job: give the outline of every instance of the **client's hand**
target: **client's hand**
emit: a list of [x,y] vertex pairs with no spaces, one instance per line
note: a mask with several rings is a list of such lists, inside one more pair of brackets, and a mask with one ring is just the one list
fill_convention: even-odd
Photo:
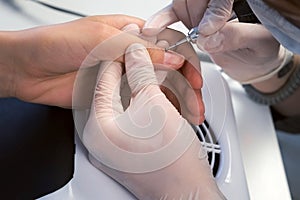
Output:
[[[82,136],[82,141],[89,151],[91,161],[94,165],[124,186],[138,198],[143,200],[164,199],[224,199],[215,182],[208,163],[206,154],[189,123],[185,120],[160,90],[154,69],[159,70],[152,62],[145,48],[139,44],[132,44],[127,50],[125,56],[126,75],[131,92],[131,99],[128,108],[124,108],[121,95],[125,85],[122,80],[122,64],[117,62],[107,62],[103,63],[98,74],[98,79],[90,114]],[[188,83],[185,78],[177,79],[177,87],[185,88]],[[196,94],[190,100],[197,101]],[[183,77],[179,73],[177,77]]]
[[[143,26],[144,22],[143,20],[133,17],[121,15],[109,15],[105,16],[94,16],[83,18],[66,23],[40,27],[26,30],[9,32],[0,32],[0,39],[4,41],[0,50],[1,56],[1,77],[0,97],[13,96],[23,100],[32,102],[65,107],[71,107],[72,103],[72,93],[74,81],[78,69],[83,61],[99,43],[104,43],[107,39],[120,35],[119,42],[107,45],[101,54],[91,65],[95,64],[101,60],[111,60],[110,55],[115,55],[115,51],[119,51],[124,53],[125,49],[132,43],[137,42],[145,45],[150,43],[149,42],[131,34],[123,33],[121,29],[130,23],[134,23],[141,27]],[[183,64],[184,58],[174,54],[167,54],[161,48],[161,51],[151,52],[151,57],[154,62],[167,64],[171,67],[173,66],[177,67]],[[123,61],[122,56],[118,61]],[[4,84],[7,88],[2,88]],[[3,82],[4,79],[9,81]]]

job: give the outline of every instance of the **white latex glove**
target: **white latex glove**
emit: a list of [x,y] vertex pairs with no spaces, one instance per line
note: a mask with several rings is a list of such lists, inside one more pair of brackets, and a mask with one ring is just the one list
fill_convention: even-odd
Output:
[[131,91],[131,99],[129,107],[125,110],[122,104],[120,94],[124,86],[120,84],[122,75],[122,65],[116,62],[105,63],[100,67],[100,71],[89,118],[83,133],[82,140],[90,154],[90,160],[94,165],[124,186],[139,199],[147,200],[162,199],[224,199],[214,180],[207,160],[207,156],[189,123],[184,119],[168,100],[159,88],[157,79],[154,72],[154,67],[145,48],[139,44],[132,44],[127,50],[125,55],[126,67],[126,74]]
[[185,26],[189,29],[198,26],[199,31],[200,35],[199,38],[206,37],[211,35],[217,32],[226,22],[230,18],[232,10],[233,0],[174,0],[171,4],[159,11],[148,19],[145,24],[143,30],[143,35],[153,35],[157,34],[168,26],[178,21],[182,21]]
[[[151,38],[142,37],[147,40],[152,40],[148,44],[140,43],[145,45],[153,62],[158,66],[159,65],[163,68],[167,68],[175,70],[188,80],[190,85],[187,87],[174,87],[179,97],[184,100],[187,109],[183,109],[178,106],[177,100],[171,92],[164,89],[165,94],[189,122],[195,124],[201,124],[204,120],[204,106],[201,94],[202,80],[200,68],[200,62],[198,57],[192,46],[188,43],[181,45],[175,51],[165,51],[164,48],[183,37],[182,33],[170,29],[166,29],[156,36]],[[77,74],[73,94],[73,108],[80,113],[85,108],[90,108],[93,96],[94,88],[97,75],[95,72],[99,66],[94,64],[96,64],[103,60],[123,62],[125,58],[123,48],[118,48],[119,46],[129,46],[132,42],[131,38],[136,38],[136,36],[140,36],[140,29],[138,25],[134,24],[130,24],[122,29],[124,32],[109,39],[96,46],[84,61],[80,69]],[[176,86],[179,82],[173,77],[175,73],[160,73],[162,78],[160,80],[171,86]],[[82,134],[82,125],[86,122],[81,122],[76,124],[79,134]],[[191,101],[190,98],[194,95],[198,96],[196,101]],[[140,41],[146,41],[141,39],[140,39]],[[163,77],[167,77],[164,80]],[[185,111],[184,113],[180,111]]]
[[279,66],[282,62],[285,56],[285,52],[283,48],[280,48],[280,44],[276,41],[266,28],[259,24],[240,23],[236,21],[232,21],[227,23],[218,33],[217,45],[213,47],[209,43],[216,43],[215,38],[207,38],[201,41],[204,48],[210,55],[212,59],[216,64],[220,65],[227,74],[234,79],[241,82],[247,82],[247,81],[267,74]]
[[[165,93],[167,97],[172,103],[189,122],[193,124],[201,124],[204,119],[204,108],[202,100],[201,90],[202,84],[202,79],[200,71],[200,61],[197,55],[194,50],[190,44],[186,43],[176,48],[176,52],[182,55],[186,59],[183,65],[172,69],[176,69],[179,73],[175,73],[175,71],[160,70],[159,76],[160,76],[159,84],[161,85],[161,90]],[[142,34],[140,28],[134,24],[130,24],[123,28],[122,30],[137,36],[141,37],[145,40],[150,41],[154,44],[162,48],[165,48],[176,41],[182,38],[183,34],[179,32],[169,29],[164,30],[158,35],[147,37]],[[180,84],[182,78],[187,78],[185,79],[190,83],[183,86]],[[153,52],[157,52],[158,50],[146,48],[150,53],[148,54],[153,56]],[[190,100],[195,94],[198,100]],[[175,52],[171,51],[164,52],[170,54],[175,53]],[[184,103],[179,104],[178,100],[182,100]],[[156,66],[161,65],[155,62]],[[180,72],[182,76],[178,76]],[[173,60],[172,57],[168,59]]]

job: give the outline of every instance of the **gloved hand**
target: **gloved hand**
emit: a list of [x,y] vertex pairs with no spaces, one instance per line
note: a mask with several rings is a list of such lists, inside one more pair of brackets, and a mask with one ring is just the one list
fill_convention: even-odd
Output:
[[282,62],[285,56],[285,51],[266,29],[262,25],[258,24],[240,23],[236,21],[232,21],[227,23],[218,33],[218,45],[213,47],[209,44],[216,42],[214,38],[207,38],[201,41],[203,47],[208,52],[215,63],[222,67],[227,74],[234,79],[240,82],[245,83],[256,78],[267,74],[279,66]]
[[188,1],[184,0],[174,0],[171,4],[161,10],[149,18],[146,22],[143,29],[143,35],[154,35],[164,29],[168,26],[178,21],[182,21],[185,26],[189,29],[198,26],[199,31],[200,35],[199,38],[206,37],[211,35],[217,32],[226,22],[230,18],[232,10],[233,0],[192,0]]
[[[200,63],[200,61],[197,55],[192,47],[188,42],[176,48],[176,52],[170,51],[165,52],[171,54],[178,53],[186,59],[183,65],[178,65],[178,68],[172,67],[184,76],[179,77],[176,73],[172,72],[168,72],[160,70],[160,80],[161,90],[165,93],[167,97],[172,103],[190,123],[197,124],[201,124],[204,120],[204,109],[201,92],[202,82]],[[135,24],[130,24],[125,26],[122,30],[132,34],[140,37],[147,41],[151,41],[151,43],[155,45],[164,49],[176,41],[182,38],[183,34],[179,32],[169,29],[164,30],[157,35],[152,36],[148,37],[142,34],[140,28]],[[187,87],[178,86],[179,81],[177,80],[184,77],[188,82],[190,84],[185,86]],[[157,48],[146,48],[153,56],[153,52],[158,52]],[[196,95],[197,99],[196,101],[191,99],[192,95]],[[178,98],[185,102],[180,105],[179,106]],[[152,58],[152,62],[156,64],[156,65],[160,65],[160,63],[156,63]],[[179,108],[183,106],[186,108]],[[173,94],[176,93],[177,97]],[[172,87],[172,91],[170,90]]]
[[[204,120],[204,107],[201,94],[202,80],[200,69],[200,62],[198,57],[192,46],[188,43],[181,45],[176,50],[178,53],[171,51],[164,51],[164,49],[168,44],[180,39],[183,34],[174,30],[166,29],[156,36],[151,38],[146,38],[140,41],[146,41],[150,39],[151,43],[146,44],[140,43],[146,46],[153,63],[161,67],[160,74],[161,88],[167,97],[186,119],[193,124],[201,124]],[[96,80],[98,64],[94,67],[90,67],[106,56],[107,60],[112,60],[120,62],[124,61],[124,53],[122,48],[115,48],[120,42],[124,46],[125,41],[129,38],[129,35],[136,38],[140,38],[140,29],[138,25],[134,24],[129,24],[122,29],[123,33],[113,37],[103,42],[96,47],[83,62],[81,67],[77,74],[73,94],[73,108],[77,110],[78,109],[90,108],[93,97],[94,88]],[[189,84],[182,87],[178,86],[179,81],[175,79],[176,73],[168,71],[168,69],[176,70],[177,74],[182,74],[181,78],[185,78]],[[180,108],[178,100],[174,95],[175,94],[186,103],[180,105],[186,108]],[[193,95],[196,95],[197,100],[190,100]],[[157,58],[161,58],[164,62],[157,61]],[[79,132],[82,133],[81,127]],[[173,91],[170,90],[172,87]]]
[[[194,131],[190,125],[179,113],[160,90],[154,70],[151,60],[145,48],[139,44],[133,44],[128,47],[125,55],[126,75],[131,91],[131,100],[128,108],[123,108],[121,95],[124,84],[122,80],[122,64],[115,62],[109,62],[103,63],[98,74],[98,79],[90,114],[81,139],[90,153],[90,160],[94,165],[124,186],[138,198],[143,200],[164,199],[224,199],[214,180],[207,159],[207,155],[196,136]],[[183,86],[188,83],[182,82]]]

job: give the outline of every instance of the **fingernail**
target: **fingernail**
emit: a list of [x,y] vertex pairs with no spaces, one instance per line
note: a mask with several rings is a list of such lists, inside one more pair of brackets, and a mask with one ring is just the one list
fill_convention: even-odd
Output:
[[185,59],[184,56],[181,55],[172,51],[168,51],[164,53],[164,59],[163,63],[167,65],[181,66],[184,62]]

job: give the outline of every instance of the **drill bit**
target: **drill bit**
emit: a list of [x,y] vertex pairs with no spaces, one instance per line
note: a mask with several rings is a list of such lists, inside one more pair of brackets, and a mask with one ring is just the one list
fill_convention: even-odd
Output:
[[186,42],[195,42],[199,35],[198,27],[195,27],[190,30],[185,38],[177,42],[173,45],[169,46],[170,47],[165,48],[165,51],[167,51],[176,47]]

